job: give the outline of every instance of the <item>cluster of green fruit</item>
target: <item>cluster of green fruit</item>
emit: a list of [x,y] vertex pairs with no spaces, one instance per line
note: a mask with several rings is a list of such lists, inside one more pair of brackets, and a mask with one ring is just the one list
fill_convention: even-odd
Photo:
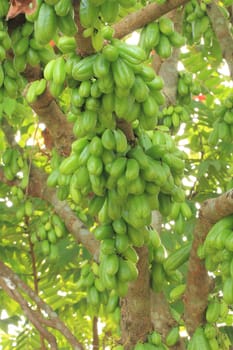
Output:
[[132,7],[136,4],[137,0],[113,0],[109,1],[103,0],[80,0],[80,8],[79,12],[80,16],[80,21],[83,27],[86,28],[83,32],[83,37],[91,37],[92,45],[97,52],[102,49],[104,43],[104,39],[108,39],[112,36],[114,31],[109,25],[115,22],[118,16],[127,9]]
[[190,0],[185,6],[185,11],[183,23],[183,30],[187,39],[188,44],[192,45],[195,42],[199,42],[203,36],[206,45],[211,45],[212,38],[213,36],[213,32],[209,18],[206,12],[207,2],[209,1],[204,1]]
[[25,221],[25,225],[29,226],[30,237],[31,241],[42,255],[48,257],[52,261],[56,260],[58,256],[58,241],[67,234],[67,230],[62,220],[57,214],[53,213],[41,212],[37,204],[33,203],[32,199],[26,196],[21,186],[12,186],[10,200],[14,203],[14,207],[16,210],[16,217],[19,222]]
[[[213,297],[209,302],[206,311],[206,320],[208,323],[206,324],[205,331],[206,335],[208,335],[208,338],[213,338],[217,335],[215,330],[215,335],[213,330],[214,326],[213,324],[216,324],[216,322],[220,322],[224,320],[228,313],[228,307],[227,303],[223,300],[220,301],[217,297]],[[212,325],[212,332],[210,332],[211,327],[209,326]]]
[[21,75],[17,72],[14,66],[13,61],[10,57],[7,56],[7,52],[11,47],[12,41],[7,31],[7,29],[2,21],[0,21],[0,63],[1,61],[0,70],[0,87],[1,95],[5,95],[9,97],[14,98],[18,96],[18,92],[25,86],[25,81]]
[[[207,339],[208,342],[211,350],[228,350],[230,345],[230,341],[226,333],[221,332],[221,331],[217,326],[212,324],[213,323],[207,323],[204,327],[204,334]],[[220,313],[219,311],[220,316],[220,320],[225,318],[224,317],[227,315],[228,311],[228,307],[222,303],[220,305]]]
[[[141,64],[145,59],[145,53],[141,48],[121,42],[115,38],[111,44],[106,46],[101,53],[85,58],[73,66],[72,71],[73,80],[82,81],[77,88],[73,89],[71,99],[72,109],[78,116],[77,124],[81,127],[84,117],[83,113],[93,114],[94,111],[96,116],[96,121],[92,127],[93,131],[97,128],[109,127],[113,127],[116,120],[115,116],[124,119],[130,123],[138,119],[144,129],[150,129],[157,124],[159,105],[164,104],[164,98],[160,91],[163,85],[161,78],[155,75],[154,70],[150,67]],[[82,131],[76,136],[82,136]],[[77,130],[74,126],[74,132]],[[81,111],[85,108],[85,112]]]
[[160,19],[154,22],[147,24],[142,30],[140,35],[139,46],[143,48],[149,56],[153,49],[160,57],[165,59],[170,57],[172,53],[172,47],[179,48],[185,44],[185,38],[176,31],[174,29],[174,22],[167,17],[160,17]]
[[188,260],[191,248],[191,243],[186,243],[174,251],[168,254],[162,243],[154,252],[153,258],[151,266],[151,283],[152,289],[156,292],[162,291],[164,287],[167,282],[177,283],[178,289],[174,290],[171,297],[175,300],[179,299],[182,294],[183,294],[184,290],[183,283],[182,285],[183,276],[179,269],[184,263]]
[[112,318],[119,324],[120,319],[119,298],[118,293],[114,290],[105,287],[102,282],[101,275],[102,274],[100,266],[95,262],[89,263],[89,262],[81,267],[81,275],[79,280],[77,283],[77,288],[86,292],[86,297],[88,305],[92,307],[92,312],[96,314],[101,311],[107,314]]
[[67,230],[62,220],[57,214],[53,213],[47,214],[49,213],[44,213],[41,215],[35,216],[31,224],[31,232],[30,237],[31,241],[39,251],[51,261],[57,260],[59,252],[58,249],[58,244],[59,240],[67,234]]
[[211,133],[210,134],[208,141],[211,146],[216,146],[220,140],[226,142],[231,142],[233,134],[233,95],[229,95],[226,99],[221,106],[217,106],[214,111],[215,122],[213,124],[213,129]]
[[[206,350],[225,350],[229,349],[230,342],[228,336],[225,334],[217,330],[214,326],[207,324],[204,328],[202,327],[198,327],[195,331],[191,339],[188,344],[187,350],[197,350],[201,349]],[[218,336],[218,340],[216,339],[216,335]]]
[[173,202],[170,211],[169,217],[173,222],[174,220],[174,229],[175,233],[179,235],[183,234],[184,230],[185,221],[190,219],[193,215],[192,211],[189,205],[186,201],[185,201],[181,203],[177,202]]
[[[71,198],[76,205],[83,206],[91,216],[95,218],[97,225],[93,230],[93,234],[100,242],[99,286],[93,286],[90,298],[97,301],[100,287],[107,291],[114,290],[118,296],[126,295],[128,288],[128,283],[136,279],[138,274],[136,265],[138,260],[137,253],[133,247],[140,247],[148,242],[150,234],[146,226],[150,224],[152,209],[159,209],[165,213],[168,204],[174,201],[183,202],[185,195],[180,181],[184,168],[183,153],[177,149],[170,135],[159,130],[154,130],[157,122],[158,108],[158,95],[161,100],[162,81],[155,74],[152,68],[148,67],[142,63],[146,57],[142,49],[121,42],[113,39],[100,53],[84,58],[73,64],[72,71],[73,79],[77,82],[72,92],[71,101],[71,108],[73,115],[74,133],[78,140],[73,142],[71,155],[63,160],[58,168],[54,168],[48,178],[48,186],[57,186],[60,199]],[[132,127],[135,134],[130,143],[121,127],[122,123]],[[51,66],[52,76],[54,81],[56,66]],[[56,75],[64,80],[64,74],[57,71]],[[133,113],[133,105],[137,105],[137,114]],[[156,242],[156,249],[160,244]],[[48,72],[46,68],[46,78]]]
[[[36,10],[31,14],[26,14],[27,21],[32,22],[34,29],[34,35],[35,39],[39,44],[43,46],[49,43],[53,39],[55,38],[58,32],[68,36],[73,36],[77,32],[77,28],[74,19],[74,11],[73,6],[71,0],[37,0],[37,6]],[[46,28],[46,30],[43,29]]]
[[172,106],[171,104],[170,106],[163,108],[161,115],[159,116],[159,120],[162,120],[162,124],[166,126],[170,129],[177,130],[183,122],[185,123],[189,121],[190,120],[190,116],[186,108],[180,105]]
[[11,35],[11,41],[14,54],[13,63],[14,69],[15,67],[16,72],[23,72],[28,64],[34,67],[41,63],[44,65],[52,59],[54,58],[54,54],[53,50],[51,46],[47,45],[40,44],[34,36],[34,24],[28,21],[27,21],[21,26],[19,26],[14,29]]
[[192,74],[186,71],[180,71],[179,74],[177,86],[177,91],[180,104],[184,105],[185,104],[189,104],[191,100],[191,95],[193,91],[193,79]]
[[233,216],[229,216],[224,218],[219,221],[212,227],[207,236],[203,245],[199,249],[199,257],[205,259],[205,265],[207,270],[215,273],[221,279],[222,283],[223,300],[230,306],[233,302],[233,230]]
[[[18,177],[18,179],[22,178],[20,185],[21,188],[26,188],[27,182],[28,167],[27,163],[22,156],[20,152],[20,151],[15,148],[6,148],[2,155],[2,161],[4,165],[4,176],[5,176],[7,180],[11,181]],[[22,176],[22,172],[25,177],[23,180]]]

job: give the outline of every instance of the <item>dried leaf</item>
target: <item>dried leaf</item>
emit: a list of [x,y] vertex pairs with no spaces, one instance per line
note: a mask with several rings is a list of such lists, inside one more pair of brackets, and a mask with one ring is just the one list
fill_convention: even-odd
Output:
[[22,13],[26,14],[30,14],[33,13],[36,7],[36,0],[11,0],[11,4],[7,15],[7,19],[9,19],[13,18]]

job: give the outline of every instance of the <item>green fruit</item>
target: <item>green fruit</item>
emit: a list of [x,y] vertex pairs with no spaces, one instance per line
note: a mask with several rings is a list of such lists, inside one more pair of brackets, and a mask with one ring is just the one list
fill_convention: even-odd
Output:
[[172,289],[169,295],[169,296],[171,300],[171,301],[175,301],[181,298],[181,297],[184,293],[186,288],[186,284],[181,284]]
[[56,14],[53,6],[51,6],[43,2],[39,10],[38,17],[35,22],[35,28],[34,26],[35,33],[35,37],[38,42],[43,45],[47,44],[54,36],[56,32],[57,28]]
[[114,150],[116,146],[116,144],[113,132],[111,129],[105,129],[105,130],[102,135],[101,140],[104,148],[108,150]]
[[233,279],[232,277],[228,277],[224,282],[223,287],[223,299],[227,304],[231,305],[233,302]]
[[167,335],[166,338],[166,345],[170,347],[175,345],[178,342],[179,338],[179,327],[173,327]]
[[185,45],[185,41],[186,41],[185,37],[178,33],[179,32],[174,31],[170,36],[169,34],[169,40],[173,47],[178,48],[184,45]]
[[59,37],[57,44],[57,46],[62,53],[70,53],[75,51],[77,45],[76,44],[75,38],[73,37],[65,36],[61,36],[63,37]]
[[112,67],[113,77],[116,85],[120,88],[125,89],[129,89],[133,86],[135,78],[133,70],[125,62],[122,58],[118,58],[116,61],[112,62],[111,67]]
[[140,169],[139,164],[136,159],[130,158],[127,159],[126,170],[125,175],[127,180],[130,181],[134,180],[138,178]]
[[145,225],[149,225],[151,221],[151,211],[149,203],[145,194],[140,194],[142,195],[129,195],[128,198],[127,202],[124,208],[123,209],[122,215],[125,221],[126,221],[132,226],[137,229],[140,228],[144,227]]
[[145,243],[144,240],[144,235],[143,235],[141,230],[139,229],[137,229],[129,225],[128,224],[128,229],[127,234],[128,232],[128,237],[130,238],[130,242],[136,247],[141,247]]
[[187,243],[185,244],[170,254],[164,262],[163,265],[166,272],[172,271],[178,268],[182,265],[188,260],[191,248],[191,243]]
[[135,79],[134,84],[132,88],[132,92],[134,96],[136,101],[139,102],[145,102],[149,95],[149,89],[147,85],[143,79],[139,76],[138,75],[134,77],[136,78]]
[[161,244],[160,236],[158,232],[154,229],[150,229],[148,230],[149,232],[149,240],[153,247],[153,248],[157,249]]
[[161,17],[159,20],[159,28],[161,32],[167,36],[169,36],[174,33],[174,25],[172,20],[167,17]]
[[100,10],[101,14],[103,18],[103,21],[110,24],[114,22],[115,21],[119,11],[119,5],[117,1],[106,1],[101,5]]
[[103,56],[110,62],[113,62],[117,60],[119,55],[119,51],[118,48],[112,45],[109,44],[105,46],[104,47],[102,51]]
[[93,65],[95,61],[96,57],[96,55],[95,54],[84,58],[78,62],[76,63],[74,63],[72,70],[72,77],[76,80],[82,81],[90,79],[93,75]]
[[132,281],[137,279],[138,275],[138,271],[136,266],[133,262],[129,260],[125,260],[121,258],[119,258],[119,269],[117,275],[118,280],[119,280],[122,282],[127,282]]
[[72,8],[71,9],[67,15],[65,16],[58,16],[57,19],[57,24],[58,28],[64,35],[69,36],[74,36],[77,32],[78,29],[74,20],[74,12]]
[[152,270],[151,274],[152,280],[152,289],[156,292],[160,292],[163,288],[166,281],[165,276],[165,272],[162,264],[158,263],[152,263]]
[[139,259],[138,255],[136,251],[133,247],[129,246],[122,254],[124,258],[131,261],[135,264],[137,263]]
[[103,169],[103,164],[101,158],[93,155],[90,155],[87,162],[87,167],[89,174],[95,175],[98,176],[102,173]]
[[125,171],[127,159],[126,157],[118,157],[120,158],[116,158],[111,165],[110,172],[110,176],[114,178],[119,178]]
[[136,65],[141,63],[146,60],[146,54],[144,50],[140,47],[135,45],[130,45],[119,40],[114,39],[113,42],[114,45],[118,48],[119,52],[119,56],[129,63],[134,64]]
[[60,85],[64,83],[66,75],[65,65],[65,61],[63,57],[61,56],[56,60],[56,64],[54,66],[53,71],[53,75],[52,79],[54,82],[56,84]]
[[158,115],[159,109],[158,105],[152,94],[148,94],[147,98],[146,99],[142,104],[142,108],[144,113],[146,117],[152,117]]
[[19,55],[19,56],[23,54],[28,51],[29,45],[29,41],[28,37],[22,37],[16,44],[14,47],[14,51],[15,55]]
[[41,243],[41,249],[43,254],[45,255],[49,255],[50,251],[50,245],[48,240],[43,240]]
[[113,130],[116,146],[116,151],[119,153],[125,153],[127,151],[128,145],[127,138],[125,134],[122,130],[118,128],[119,129]]
[[170,42],[167,36],[161,34],[159,43],[156,47],[156,51],[160,57],[165,59],[170,57],[172,52],[172,47]]
[[111,291],[109,297],[106,307],[106,311],[109,313],[115,312],[114,311],[118,305],[119,301],[119,298],[115,291]]
[[57,15],[58,16],[66,16],[69,12],[71,8],[72,4],[71,0],[60,0],[55,4],[54,8]]
[[116,235],[115,242],[115,246],[118,253],[124,253],[125,249],[126,251],[129,245],[129,239],[127,235],[123,234],[124,235],[120,234],[122,235]]
[[131,158],[135,159],[138,163],[140,167],[140,168],[144,169],[148,168],[149,164],[148,158],[144,152],[143,148],[141,146],[137,145],[135,147],[131,148],[131,149],[127,154],[128,157]]
[[113,220],[119,219],[121,215],[122,209],[122,199],[119,195],[115,188],[108,190],[108,217],[112,219]]
[[106,255],[104,259],[104,267],[105,273],[109,274],[110,275],[115,275],[117,272],[119,268],[119,259],[118,255],[114,254],[108,254],[110,255]]
[[76,169],[77,171],[77,169],[79,165],[79,156],[76,154],[70,154],[72,155],[62,161],[61,165],[60,165],[59,169],[62,175],[63,174],[68,175],[73,174]]
[[216,299],[212,301],[208,304],[208,306],[206,312],[206,320],[210,323],[214,323],[218,320],[220,313],[220,303]]
[[80,19],[82,26],[87,28],[90,27],[94,26],[95,23],[98,18],[99,9],[95,6],[88,0],[81,0],[80,3],[79,13]]
[[101,78],[107,75],[108,75],[110,67],[110,63],[105,57],[103,54],[98,54],[94,62],[93,66],[93,70],[94,74],[97,78]]
[[113,234],[112,226],[107,224],[103,225],[105,224],[97,226],[94,230],[93,233],[96,239],[101,240],[109,238],[111,238]]
[[159,43],[160,35],[159,26],[158,22],[152,22],[148,24],[145,29],[145,39],[144,44],[146,49],[150,50],[155,47]]

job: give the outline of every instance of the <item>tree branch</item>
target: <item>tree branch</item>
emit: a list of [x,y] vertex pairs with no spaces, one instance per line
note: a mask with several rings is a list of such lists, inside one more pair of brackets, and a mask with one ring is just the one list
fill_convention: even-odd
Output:
[[41,95],[38,98],[35,102],[31,104],[31,106],[35,113],[38,115],[40,122],[44,123],[48,129],[53,139],[56,148],[60,154],[67,156],[70,152],[71,143],[74,141],[74,137],[72,129],[73,127],[72,123],[68,122],[65,115],[61,110],[60,107],[50,93],[48,87],[45,92]]
[[99,348],[99,344],[98,327],[98,317],[96,316],[94,316],[92,322],[92,335],[93,339],[92,342],[92,346],[93,350],[98,350]]
[[12,283],[7,279],[3,277],[0,277],[0,284],[4,291],[8,294],[10,298],[14,299],[20,306],[21,308],[24,312],[26,316],[38,331],[42,337],[46,339],[50,345],[52,350],[58,350],[57,346],[56,339],[52,334],[43,327],[40,321],[37,316],[38,316],[37,313],[30,308],[27,303],[23,298],[21,294],[15,289],[13,284],[9,284]]
[[205,312],[208,302],[208,295],[212,287],[210,278],[205,268],[204,261],[197,256],[197,250],[200,245],[203,244],[208,233],[212,226],[218,221],[224,217],[233,214],[233,189],[215,198],[206,200],[201,207],[194,231],[194,237],[192,247],[190,254],[188,271],[187,276],[187,286],[184,297],[185,311],[184,316],[188,331],[191,336],[197,327],[205,322]]
[[[74,336],[66,326],[59,318],[55,312],[27,285],[8,267],[0,260],[0,283],[2,287],[8,294],[8,295],[18,303],[28,318],[43,336],[51,345],[51,349],[57,350],[56,338],[49,332],[43,327],[43,325],[51,327],[55,329],[61,333],[73,347],[73,349],[79,350],[83,350],[83,346],[77,340]],[[20,290],[24,293],[33,301],[34,305],[29,306],[29,305],[25,299],[19,291]],[[43,311],[47,317],[42,314],[39,310],[43,310]],[[36,306],[37,310],[32,309]]]
[[[162,339],[165,340],[166,336],[171,329],[173,327],[177,325],[176,321],[172,317],[168,301],[163,292],[157,293],[151,290],[150,294],[151,314],[151,321],[153,325],[153,329],[160,333],[162,335]],[[162,216],[159,211],[152,211],[152,221],[151,226],[155,229],[161,234],[162,220]],[[184,342],[181,340],[171,349],[178,350],[184,350],[185,348]]]
[[231,189],[218,197],[206,200],[202,205],[201,208],[201,212],[202,216],[206,218],[212,225],[224,217],[233,214],[233,189]]
[[78,2],[74,0],[73,2],[74,10],[74,19],[76,24],[78,28],[78,30],[75,36],[78,46],[77,53],[81,55],[82,56],[86,56],[93,53],[94,50],[92,44],[91,39],[90,37],[86,38],[83,35],[85,28],[83,28],[80,22],[79,10],[80,6],[80,1],[78,1]]
[[219,42],[222,52],[222,54],[226,61],[229,68],[231,78],[233,79],[233,37],[231,33],[229,25],[229,21],[225,16],[218,5],[217,5],[215,1],[212,1],[211,4],[207,5],[207,12],[209,17],[212,24],[213,29]]
[[30,174],[29,187],[29,193],[31,196],[38,197],[45,200],[53,206],[55,211],[63,220],[68,230],[74,237],[76,241],[84,245],[85,248],[93,255],[94,259],[97,259],[99,250],[99,243],[82,222],[78,219],[76,214],[70,208],[66,201],[61,201],[57,198],[55,190],[47,187],[46,183],[47,177],[45,173],[41,170],[37,168],[33,167]]
[[147,24],[159,18],[174,9],[188,2],[190,0],[168,0],[165,4],[161,5],[155,4],[157,3],[152,3],[137,11],[130,14],[114,25],[113,26],[115,33],[114,37],[118,38],[120,39],[136,30],[141,28]]
[[129,285],[129,289],[126,297],[121,299],[121,313],[122,317],[121,326],[122,338],[121,340],[123,345],[126,350],[133,348],[137,342],[144,341],[146,340],[146,336],[151,332],[152,326],[150,316],[150,293],[149,272],[149,268],[148,251],[147,247],[137,248],[137,252],[139,256],[139,261],[137,266],[139,272],[138,279],[134,282]]

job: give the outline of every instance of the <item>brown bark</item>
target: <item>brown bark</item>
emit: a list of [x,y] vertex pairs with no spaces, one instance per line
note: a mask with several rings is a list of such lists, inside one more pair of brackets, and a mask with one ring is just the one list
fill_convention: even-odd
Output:
[[224,217],[232,214],[233,212],[233,191],[232,189],[215,198],[212,198],[207,200],[202,204],[201,211],[202,215],[208,219],[208,220],[212,225]]
[[190,254],[188,270],[187,277],[187,285],[183,300],[185,307],[184,318],[188,333],[192,335],[198,326],[205,323],[205,311],[208,301],[208,295],[210,291],[210,280],[207,271],[206,272],[204,261],[200,259],[197,255],[197,250],[199,246],[203,243],[208,232],[211,227],[209,220],[201,215],[197,221],[196,226],[194,232],[194,237],[192,247]]
[[139,273],[138,279],[134,282],[130,284],[128,293],[126,297],[121,299],[121,316],[122,314],[121,327],[122,337],[121,341],[124,346],[124,349],[127,350],[132,349],[137,342],[141,342],[145,341],[148,334],[152,329],[150,314],[150,295],[149,272],[148,251],[147,247],[137,248],[137,250],[139,257],[139,261],[137,266]]
[[83,37],[83,30],[84,32],[85,28],[83,28],[80,22],[79,15],[79,5],[80,1],[74,1],[76,0],[73,1],[74,11],[74,16],[75,22],[77,26],[78,30],[75,36],[78,48],[77,51],[78,54],[82,56],[86,56],[91,54],[93,53],[93,49],[91,39],[90,37],[87,38]]
[[92,331],[93,337],[92,346],[93,350],[98,350],[99,348],[99,344],[98,327],[98,317],[94,316],[92,323],[93,328]]
[[72,123],[68,122],[65,115],[61,110],[59,106],[50,93],[48,89],[46,89],[45,93],[38,97],[38,98],[31,106],[34,111],[38,115],[40,122],[44,123],[48,129],[52,137],[55,146],[59,153],[63,155],[69,155],[71,143],[74,141],[74,136],[72,130]]
[[199,259],[197,255],[197,249],[204,241],[211,227],[218,221],[224,217],[233,213],[233,189],[215,198],[207,200],[201,206],[199,217],[197,220],[194,232],[194,237],[189,260],[189,264],[187,276],[187,286],[184,297],[185,312],[184,315],[185,321],[189,334],[192,334],[199,325],[205,323],[205,312],[208,302],[208,295],[211,289],[212,285],[210,278],[205,268],[204,261]]
[[154,328],[158,332],[163,335],[167,334],[171,327],[175,326],[176,323],[172,317],[169,309],[169,305],[163,293],[164,292],[157,293],[151,292],[151,316]]
[[216,2],[217,1],[212,1],[211,4],[207,5],[207,12],[209,17],[212,24],[213,29],[219,42],[222,52],[222,54],[226,61],[229,68],[231,78],[233,79],[233,38],[229,24],[229,19],[227,19]]
[[147,24],[159,18],[174,9],[187,3],[190,0],[168,0],[165,4],[161,5],[155,4],[157,3],[152,3],[137,11],[130,14],[114,25],[115,35],[113,35],[117,38],[122,38],[136,30],[141,28]]

